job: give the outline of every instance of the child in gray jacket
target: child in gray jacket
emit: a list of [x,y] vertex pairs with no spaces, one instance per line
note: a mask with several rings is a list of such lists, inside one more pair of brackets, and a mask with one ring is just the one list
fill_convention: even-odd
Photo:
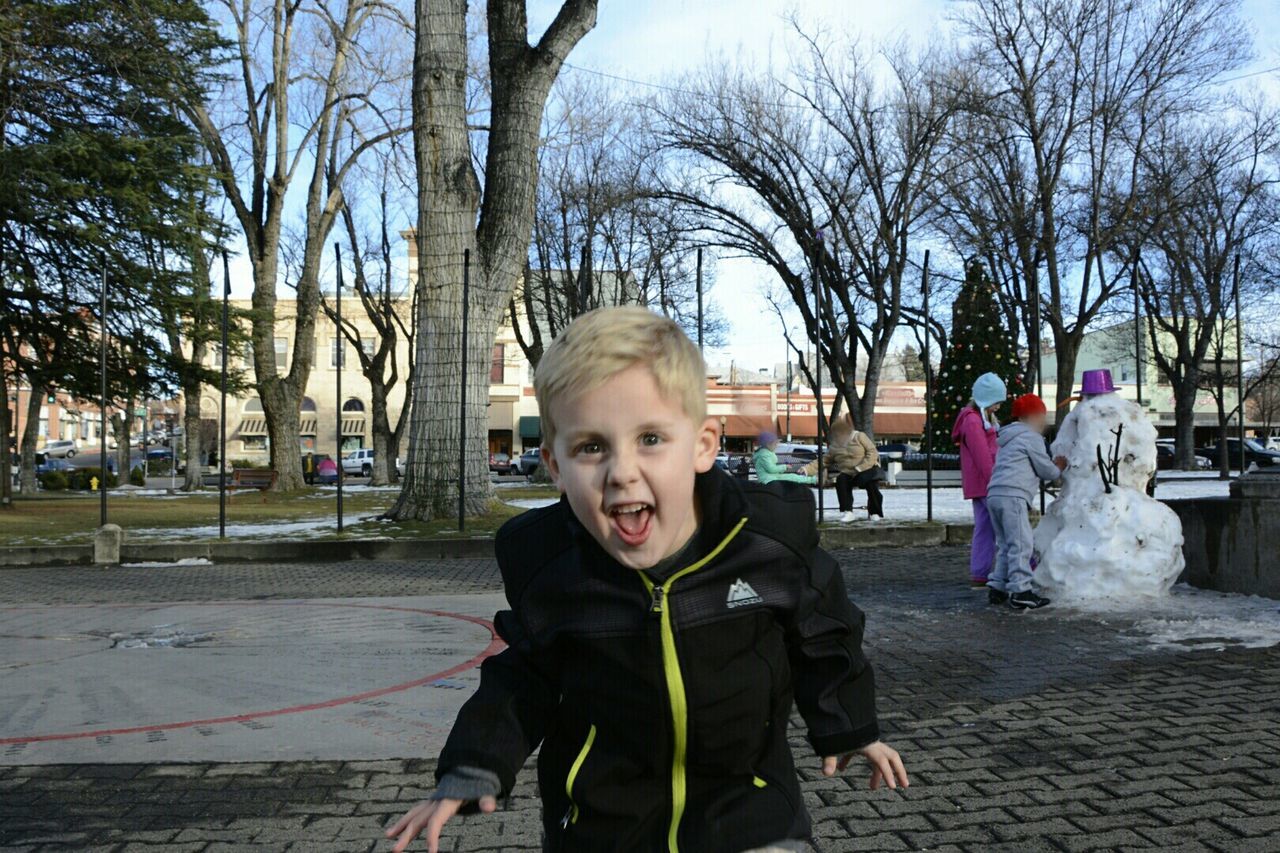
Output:
[[1041,481],[1051,482],[1058,479],[1067,462],[1065,458],[1050,459],[1043,436],[1047,415],[1046,406],[1036,394],[1026,394],[1017,398],[1012,406],[1013,422],[1002,427],[998,436],[998,451],[987,493],[987,504],[996,540],[996,555],[994,569],[988,581],[989,601],[994,604],[1007,603],[1015,609],[1032,610],[1049,605],[1049,599],[1037,595],[1032,589],[1032,572],[1030,563],[1033,553],[1032,531],[1029,520],[1029,509]]

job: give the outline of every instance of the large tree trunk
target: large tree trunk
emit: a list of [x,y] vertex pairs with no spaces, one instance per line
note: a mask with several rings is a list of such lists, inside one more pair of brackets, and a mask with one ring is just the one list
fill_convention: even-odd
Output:
[[1055,425],[1060,424],[1070,410],[1068,403],[1074,389],[1074,376],[1079,350],[1079,338],[1055,328],[1053,332],[1055,344],[1056,374],[1055,403]]
[[[414,145],[418,176],[418,320],[408,463],[404,487],[389,516],[427,520],[458,511],[459,488],[466,487],[465,514],[476,515],[488,511],[492,491],[487,462],[488,373],[498,321],[526,261],[534,211],[540,123],[548,92],[567,53],[595,23],[596,0],[567,0],[536,47],[528,45],[524,0],[490,0],[487,7],[492,100],[483,197],[472,163],[466,112],[466,0],[417,1],[414,70]],[[468,335],[462,335],[463,254],[471,250]],[[466,405],[462,406],[462,352],[467,352]],[[465,448],[460,432],[465,419]]]
[[391,484],[399,478],[396,469],[391,429],[387,409],[386,388],[383,383],[371,380],[371,426],[374,454],[370,486],[381,486]]
[[28,402],[26,419],[20,442],[20,470],[19,493],[25,495],[35,494],[37,489],[36,464],[36,444],[38,439],[39,413],[45,391],[32,383]]
[[[204,452],[201,431],[200,383],[192,382],[190,387],[184,388],[183,434],[184,442],[185,473],[182,487],[182,491],[199,491],[203,485],[203,466]],[[177,448],[175,443],[173,447],[175,466],[177,463]]]
[[128,483],[131,470],[131,424],[132,400],[125,400],[124,408],[111,416],[111,420],[117,442],[116,455],[116,471],[119,484],[123,485]]
[[1175,450],[1178,467],[1185,471],[1196,470],[1194,437],[1195,415],[1194,411],[1198,387],[1194,381],[1185,381],[1174,386],[1175,432]]

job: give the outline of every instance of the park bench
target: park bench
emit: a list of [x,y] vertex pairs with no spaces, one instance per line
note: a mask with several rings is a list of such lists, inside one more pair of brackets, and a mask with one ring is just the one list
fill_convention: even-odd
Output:
[[274,486],[277,478],[277,472],[269,469],[233,469],[230,482],[226,488],[231,489],[246,489],[251,488],[265,491]]

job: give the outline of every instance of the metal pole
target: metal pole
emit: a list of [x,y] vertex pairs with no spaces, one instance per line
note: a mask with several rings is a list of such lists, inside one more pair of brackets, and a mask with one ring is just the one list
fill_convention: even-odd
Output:
[[466,416],[467,366],[469,303],[469,277],[470,249],[464,249],[462,294],[461,357],[460,409],[459,414],[460,427],[458,485],[458,532],[465,532],[465,490],[466,452]]
[[816,415],[815,423],[817,458],[817,489],[818,523],[822,522],[824,515],[824,475],[821,420],[825,411],[822,399],[822,374],[823,364],[821,356],[822,290],[818,267],[823,238],[823,230],[819,228],[816,232],[817,251],[814,258],[813,275],[815,314],[815,389]]
[[696,251],[696,283],[697,305],[697,343],[701,353],[704,346],[704,322],[703,299],[702,258],[702,248],[698,247]]
[[229,261],[227,252],[223,249],[222,257],[224,276],[221,321],[221,369],[219,446],[218,461],[219,507],[219,538],[225,538],[226,516],[226,412],[228,369],[228,302],[230,290]]
[[[105,256],[102,269],[100,315],[101,319],[100,336],[100,477],[99,485],[100,499],[100,525],[106,526],[108,519],[106,490],[109,470],[107,463],[107,300],[107,273]],[[34,382],[30,393],[35,393]]]
[[342,421],[343,417],[342,376],[345,366],[345,347],[342,333],[341,298],[343,279],[340,244],[335,241],[336,283],[335,308],[336,318],[336,369],[335,392],[338,405],[336,419],[337,457],[337,499],[336,503],[337,521],[337,530],[340,534],[343,530],[343,492],[345,469],[342,458],[343,440]]
[[[1032,299],[1032,321],[1034,336],[1034,356],[1036,368],[1036,375],[1037,395],[1043,400],[1044,394],[1040,309],[1040,295],[1038,278],[1033,277],[1034,285]],[[1044,481],[1039,481],[1039,502],[1041,517],[1046,512],[1046,493]],[[1055,407],[1055,422],[1054,426],[1055,434],[1061,422],[1062,412]],[[1061,380],[1059,376],[1055,378],[1055,400],[1057,382]]]
[[1138,284],[1139,280],[1138,267],[1140,256],[1140,249],[1135,254],[1134,264],[1131,273],[1131,284],[1133,291],[1135,334],[1135,352],[1136,394],[1138,406],[1142,407],[1142,382],[1144,369],[1142,351],[1142,342],[1143,338],[1141,320]]
[[[929,323],[929,289],[928,274],[930,253],[926,248],[922,270],[922,280],[923,314],[925,330],[923,359],[924,363],[926,383],[926,431],[931,426],[932,414],[931,329]],[[933,445],[931,440],[926,440],[926,480],[927,502],[927,521],[933,522]]]
[[791,389],[793,382],[792,366],[787,352],[786,375],[787,386],[786,393],[786,427],[785,431],[787,440],[790,444],[792,440],[791,421]]
[[1245,386],[1243,372],[1242,331],[1240,275],[1240,257],[1237,252],[1234,260],[1233,271],[1235,309],[1236,321],[1236,337],[1238,412],[1238,436],[1240,448],[1240,468],[1242,476],[1246,469],[1245,426]]

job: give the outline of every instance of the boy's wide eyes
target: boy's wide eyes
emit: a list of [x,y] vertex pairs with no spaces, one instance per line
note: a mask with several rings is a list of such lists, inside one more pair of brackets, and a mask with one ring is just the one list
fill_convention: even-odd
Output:
[[[584,441],[577,445],[574,450],[575,454],[580,455],[594,455],[603,453],[603,443],[599,441]],[[644,447],[655,447],[661,444],[663,440],[659,434],[651,432],[640,435],[640,444]]]

